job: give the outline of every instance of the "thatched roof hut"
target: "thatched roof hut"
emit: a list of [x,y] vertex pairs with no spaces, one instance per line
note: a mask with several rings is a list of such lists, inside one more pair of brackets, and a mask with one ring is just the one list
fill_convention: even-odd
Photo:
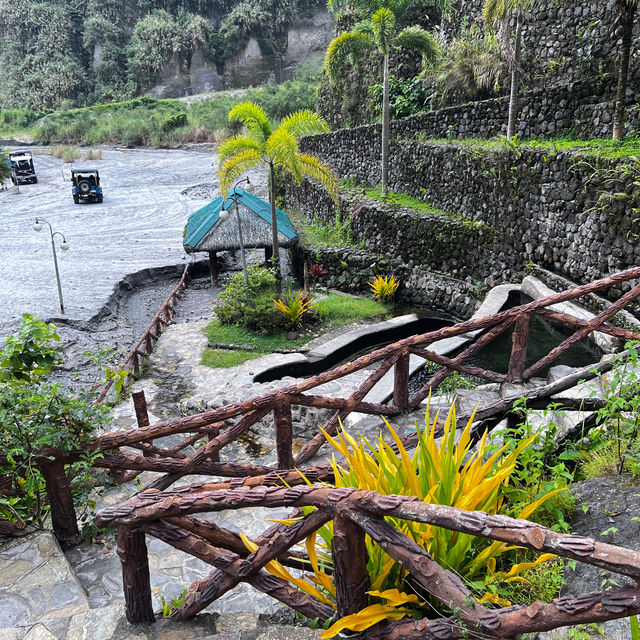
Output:
[[[183,244],[187,253],[202,251],[213,253],[220,251],[240,249],[234,199],[230,197],[225,200],[220,196],[204,207],[191,214],[187,222]],[[235,189],[242,231],[244,248],[272,247],[271,219],[271,211],[269,203],[241,189]],[[296,235],[295,229],[286,214],[280,210],[276,210],[277,214],[279,245],[286,248],[295,241]],[[224,205],[225,210],[230,210],[231,214],[226,220],[220,220],[219,214]]]

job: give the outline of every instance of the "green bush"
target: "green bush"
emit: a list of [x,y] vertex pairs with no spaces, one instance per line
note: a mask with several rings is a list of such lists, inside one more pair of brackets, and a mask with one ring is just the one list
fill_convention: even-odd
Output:
[[[0,497],[0,516],[22,525],[28,522],[36,522],[42,526],[46,510],[45,484],[38,462],[38,455],[43,448],[54,448],[65,454],[82,448],[83,443],[87,442],[95,429],[106,423],[108,410],[100,406],[94,407],[89,396],[66,389],[61,385],[48,383],[46,379],[52,368],[60,362],[61,356],[56,344],[60,339],[53,325],[42,322],[25,313],[18,335],[8,337],[0,356],[0,440],[7,460],[0,468],[0,473],[10,478],[11,490]],[[77,489],[85,484],[86,474],[91,458],[88,454],[85,459],[70,466],[69,472]]]
[[282,326],[281,317],[274,305],[276,278],[271,270],[257,265],[249,265],[247,269],[248,277],[248,285],[244,280],[244,274],[240,272],[233,275],[229,283],[219,295],[215,307],[215,315],[221,324],[239,324],[249,330],[264,334],[276,333]]
[[187,125],[187,114],[183,112],[170,116],[164,119],[161,126],[162,130],[167,132]]

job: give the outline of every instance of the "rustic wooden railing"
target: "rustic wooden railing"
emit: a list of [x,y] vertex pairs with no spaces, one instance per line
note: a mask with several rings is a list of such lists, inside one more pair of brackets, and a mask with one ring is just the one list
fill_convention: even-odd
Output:
[[[640,266],[589,284],[495,314],[404,339],[321,374],[260,396],[180,419],[149,424],[143,394],[134,394],[139,428],[105,434],[84,445],[83,450],[66,454],[53,449],[43,450],[38,460],[45,474],[54,530],[62,544],[70,544],[80,539],[65,466],[77,460],[88,451],[101,452],[93,466],[110,470],[119,482],[126,481],[145,470],[159,474],[145,488],[163,491],[185,475],[198,475],[237,478],[259,477],[309,465],[326,440],[320,432],[306,442],[294,457],[292,406],[312,407],[331,414],[324,424],[324,430],[334,435],[339,422],[353,412],[393,417],[414,409],[454,370],[494,382],[528,380],[594,330],[625,340],[640,339],[640,334],[608,324],[608,320],[640,294],[640,283],[589,322],[550,309],[552,305],[640,278]],[[276,466],[220,462],[220,451],[272,414],[277,456]],[[530,317],[533,313],[576,330],[572,335],[532,366],[525,365]],[[467,360],[510,327],[514,326],[511,357],[507,373],[503,374],[467,364]],[[613,367],[609,360],[576,372],[573,376],[538,388],[527,395],[530,407],[571,387],[580,379],[588,379]],[[378,366],[347,399],[309,392],[326,383],[373,366]],[[444,366],[420,390],[410,395],[408,383],[408,362],[412,353]],[[445,338],[464,335],[475,330],[487,330],[457,356],[442,356],[429,349],[430,345]],[[494,425],[509,413],[518,398],[513,397],[501,400],[476,412],[476,431]],[[366,396],[391,368],[394,376],[393,400],[390,405],[365,400]],[[155,440],[184,433],[184,439],[171,446],[154,444]],[[326,473],[326,468],[305,467],[305,474]],[[417,437],[409,435],[404,439],[409,446]],[[572,407],[572,400],[566,400],[566,406]],[[588,399],[582,406],[589,408]]]
[[[139,339],[118,367],[117,372],[126,372],[126,376],[122,381],[125,389],[135,380],[139,378],[144,359],[152,353],[154,346],[166,326],[171,323],[180,293],[188,286],[190,280],[189,271],[190,265],[186,265],[182,277],[177,285],[162,304],[154,317]],[[94,403],[96,404],[103,402],[114,383],[113,379],[109,379],[104,384]]]
[[[636,584],[606,591],[557,598],[546,604],[538,602],[528,606],[488,607],[478,602],[459,576],[438,565],[423,548],[384,521],[387,516],[409,520],[523,547],[538,553],[551,553],[640,581],[640,552],[602,543],[589,538],[558,533],[533,522],[426,503],[415,497],[385,495],[355,489],[300,486],[305,480],[289,472],[287,488],[273,486],[243,487],[229,483],[193,485],[165,492],[147,491],[120,505],[104,509],[96,516],[99,526],[118,527],[118,551],[122,564],[127,617],[133,623],[154,621],[145,533],[210,564],[214,568],[207,578],[189,587],[185,601],[171,613],[171,617],[188,620],[242,581],[313,619],[327,620],[359,612],[368,605],[369,580],[365,535],[370,537],[453,615],[395,622],[380,623],[366,631],[369,640],[405,640],[475,638],[516,638],[519,634],[544,631],[568,625],[606,621],[640,613],[640,590]],[[273,559],[298,567],[305,556],[290,550],[328,522],[333,521],[332,579],[336,589],[337,611],[263,569]],[[237,534],[196,518],[192,514],[220,512],[248,507],[295,508],[300,517],[302,507],[315,507],[314,511],[288,525],[277,524],[255,540],[259,547],[250,554]]]

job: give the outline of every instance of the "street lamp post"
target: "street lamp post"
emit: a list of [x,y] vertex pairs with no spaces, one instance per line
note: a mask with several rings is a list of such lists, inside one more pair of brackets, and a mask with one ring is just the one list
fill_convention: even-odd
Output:
[[36,217],[33,227],[36,232],[42,231],[42,221],[48,225],[50,232],[51,242],[58,293],[61,313],[65,313],[58,266],[54,237],[57,235],[61,236],[62,240],[60,244],[60,249],[63,251],[67,251],[69,247],[64,236],[61,232],[54,232],[49,222],[42,218]]
[[[231,198],[232,198],[235,206],[237,227],[241,256],[241,260],[245,284],[248,285],[248,278],[242,231],[236,189],[240,183],[246,183],[245,190],[249,193],[253,193],[253,185],[250,181],[249,177],[240,180],[233,186]],[[219,214],[219,218],[223,221],[227,219],[229,215],[229,211],[224,208],[224,201],[222,208]]]

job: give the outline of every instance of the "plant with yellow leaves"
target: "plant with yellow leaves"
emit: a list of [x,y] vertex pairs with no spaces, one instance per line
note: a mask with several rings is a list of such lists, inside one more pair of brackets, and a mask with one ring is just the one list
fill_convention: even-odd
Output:
[[383,277],[379,275],[374,278],[374,280],[368,283],[371,289],[374,299],[387,303],[391,302],[399,285],[399,281],[397,281],[393,275]]
[[294,296],[292,292],[285,296],[286,300],[279,299],[272,302],[284,317],[286,325],[292,329],[296,329],[300,327],[302,323],[304,314],[315,309],[314,298],[309,295],[306,291],[302,291]]
[[[503,490],[515,468],[520,453],[534,441],[535,435],[524,440],[509,453],[506,445],[489,456],[486,432],[472,453],[470,431],[473,420],[472,416],[456,442],[456,413],[453,405],[445,422],[443,435],[438,445],[436,439],[437,414],[431,424],[427,408],[426,428],[418,433],[418,446],[410,456],[393,428],[387,423],[388,430],[397,448],[397,452],[380,437],[375,448],[362,438],[356,440],[342,429],[335,438],[325,433],[328,442],[347,460],[345,468],[333,460],[336,486],[372,490],[384,495],[415,495],[429,503],[450,506],[470,511],[479,510],[489,514],[506,513],[525,519],[560,490],[552,491],[513,514],[504,501]],[[510,561],[503,555],[517,548],[500,541],[492,542],[480,537],[393,517],[386,517],[386,521],[423,548],[443,567],[461,577],[475,592],[478,601],[506,605],[511,604],[500,596],[500,585],[512,582],[528,582],[522,574],[555,556],[545,553],[533,562],[517,562],[505,571],[500,568]],[[339,620],[321,635],[326,639],[346,628],[359,632],[384,619],[398,619],[407,615],[424,617],[432,607],[426,605],[430,595],[396,562],[367,536],[368,570],[371,581],[370,606],[357,613]],[[305,581],[307,586],[322,591],[323,602],[333,602],[335,591],[331,577],[321,569],[331,563],[332,522],[317,531],[322,539],[320,544],[315,533],[306,540],[314,576],[308,576],[314,585]]]

